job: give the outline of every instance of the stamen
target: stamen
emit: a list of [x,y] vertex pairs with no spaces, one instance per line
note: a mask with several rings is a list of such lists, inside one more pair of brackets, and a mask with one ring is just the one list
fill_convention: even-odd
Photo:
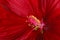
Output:
[[34,29],[34,30],[38,30],[39,28],[37,25]]
[[[28,15],[28,20],[27,20],[30,24],[27,25],[32,26],[30,27],[34,28],[34,30],[38,30],[40,28],[42,30],[44,25],[45,24],[41,23],[41,20],[37,19],[35,16],[31,15],[29,17]],[[44,31],[42,31],[42,32],[43,32]]]
[[31,26],[31,24],[28,24],[28,26]]

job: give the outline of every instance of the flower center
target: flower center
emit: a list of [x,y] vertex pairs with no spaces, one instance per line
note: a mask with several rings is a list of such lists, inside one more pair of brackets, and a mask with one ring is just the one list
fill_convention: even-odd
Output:
[[43,22],[35,17],[36,16],[31,15],[29,17],[28,15],[28,20],[26,20],[30,23],[28,25],[32,27],[33,28],[35,29],[33,30],[38,30],[40,28],[42,30],[43,30],[43,26],[44,26]]

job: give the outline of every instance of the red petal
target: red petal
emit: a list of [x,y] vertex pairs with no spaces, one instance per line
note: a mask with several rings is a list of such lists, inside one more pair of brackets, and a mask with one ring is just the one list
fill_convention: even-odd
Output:
[[[45,17],[47,17],[46,20],[47,25],[48,29],[47,32],[44,32],[44,40],[60,40],[60,6],[58,5],[59,3],[55,6],[54,10],[53,8],[51,12],[50,10],[50,13]],[[58,6],[58,7],[57,8],[57,6]]]
[[55,33],[51,32],[45,32],[44,35],[44,40],[60,40],[60,36]]
[[22,18],[13,13],[6,10],[2,7],[0,5],[0,39],[3,40],[8,40],[12,39],[10,40],[17,38],[17,36],[19,36],[23,35],[26,31],[27,29],[31,29],[26,25],[25,20],[25,18]]
[[13,0],[7,0],[8,4],[6,5],[10,8],[8,9],[12,9],[10,10],[12,11],[18,15],[22,17],[25,17],[31,14],[34,15],[40,19],[41,19],[42,15],[40,11],[39,10],[38,5],[38,1],[36,0],[17,0],[11,1]]

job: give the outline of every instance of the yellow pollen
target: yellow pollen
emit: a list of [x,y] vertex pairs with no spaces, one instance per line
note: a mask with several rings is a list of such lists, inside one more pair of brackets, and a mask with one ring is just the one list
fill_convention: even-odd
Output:
[[[41,23],[40,20],[37,19],[35,16],[31,15],[28,18],[31,18],[34,19],[37,24],[36,25],[31,25],[32,26],[32,29],[34,27],[34,30],[38,30],[38,28],[40,27],[40,24]],[[35,26],[35,27],[34,26]]]
[[39,21],[35,16],[31,15],[32,16],[28,16],[34,19],[37,23],[40,23],[40,19]]
[[37,25],[34,29],[34,30],[38,30],[39,27]]

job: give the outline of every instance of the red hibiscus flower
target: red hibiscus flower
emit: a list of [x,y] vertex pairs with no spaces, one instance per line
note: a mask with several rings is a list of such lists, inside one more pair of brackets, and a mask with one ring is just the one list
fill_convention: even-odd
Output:
[[0,0],[0,40],[60,40],[60,6],[59,3],[60,5],[60,0]]

